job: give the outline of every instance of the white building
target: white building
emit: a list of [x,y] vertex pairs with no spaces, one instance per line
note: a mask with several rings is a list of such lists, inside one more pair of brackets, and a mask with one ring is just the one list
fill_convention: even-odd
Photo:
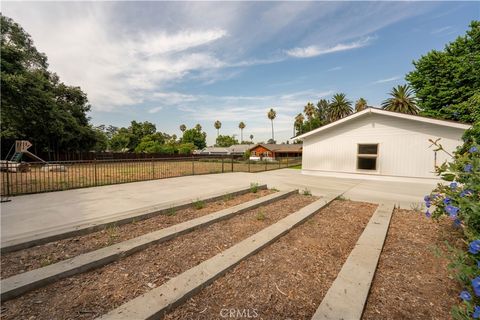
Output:
[[296,138],[303,141],[302,173],[312,175],[369,179],[420,181],[426,179],[439,179],[435,174],[435,166],[441,164],[450,157],[442,151],[435,152],[429,139],[435,140],[440,138],[439,143],[451,154],[461,142],[462,133],[471,126],[455,122],[410,115],[373,108],[367,109],[301,135]]

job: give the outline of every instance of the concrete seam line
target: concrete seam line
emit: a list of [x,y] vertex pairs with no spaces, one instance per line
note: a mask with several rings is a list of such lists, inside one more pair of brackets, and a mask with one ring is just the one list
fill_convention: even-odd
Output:
[[97,268],[144,249],[148,246],[166,241],[197,229],[227,219],[231,218],[246,211],[283,199],[294,193],[298,193],[298,190],[290,190],[275,193],[259,198],[228,208],[203,216],[193,219],[162,229],[139,236],[119,243],[80,255],[48,266],[26,272],[4,279],[0,281],[1,293],[0,297],[3,301],[17,297],[28,291],[44,286],[48,284],[73,275]]
[[380,256],[388,231],[394,207],[394,203],[381,203],[373,214],[342,267],[335,280],[327,292],[312,318],[314,320],[361,319]]
[[[180,210],[190,206],[193,200],[189,199],[180,201],[176,204],[159,204],[141,208],[134,209],[105,217],[101,219],[96,219],[97,223],[95,221],[85,222],[83,226],[64,228],[69,230],[54,234],[55,230],[45,233],[39,238],[39,233],[32,237],[26,237],[2,242],[1,253],[7,253],[39,245],[72,237],[92,233],[112,225],[117,226],[130,223],[134,220],[141,221],[161,214],[171,209]],[[220,193],[197,199],[206,202],[212,202],[220,199],[225,196],[235,196],[245,194],[251,191],[250,187],[235,189],[226,193]],[[267,185],[264,184],[257,187],[260,189],[267,189]]]
[[152,290],[136,298],[129,301],[99,318],[103,320],[155,319],[159,319],[163,317],[165,312],[181,303],[193,295],[202,288],[208,285],[234,267],[239,263],[257,252],[288,232],[296,226],[300,224],[323,208],[339,195],[320,199],[275,223],[209,259],[171,279],[159,287]]

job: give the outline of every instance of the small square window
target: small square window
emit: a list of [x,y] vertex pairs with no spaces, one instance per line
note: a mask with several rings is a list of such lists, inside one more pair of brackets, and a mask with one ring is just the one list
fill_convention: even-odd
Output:
[[358,163],[357,165],[358,169],[367,170],[376,170],[376,158],[370,158],[358,157]]
[[357,165],[357,169],[364,170],[377,170],[378,145],[379,144],[358,144]]
[[378,145],[376,144],[359,144],[358,147],[358,154],[372,154],[376,155],[378,150]]

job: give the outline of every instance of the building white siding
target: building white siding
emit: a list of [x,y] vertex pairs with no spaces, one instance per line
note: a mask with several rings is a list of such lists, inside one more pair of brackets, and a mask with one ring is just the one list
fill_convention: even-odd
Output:
[[[434,178],[435,153],[428,140],[441,138],[440,142],[448,152],[454,151],[457,146],[461,144],[462,129],[376,114],[368,114],[368,115],[351,120],[304,138],[303,147],[302,169],[304,173],[313,173],[348,174],[413,178]],[[373,171],[357,169],[357,156],[358,144],[378,144],[377,170]],[[436,152],[436,164],[439,165],[449,158],[444,152]]]

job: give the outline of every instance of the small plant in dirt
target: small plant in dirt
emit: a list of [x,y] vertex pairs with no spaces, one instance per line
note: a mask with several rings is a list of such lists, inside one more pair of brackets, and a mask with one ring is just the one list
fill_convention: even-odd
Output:
[[169,208],[166,212],[165,214],[168,216],[175,216],[176,214],[176,209],[172,207],[173,208]]
[[277,187],[273,187],[269,189],[274,192],[279,192],[279,189],[275,188]]
[[197,199],[197,200],[193,202],[193,205],[195,209],[199,210],[204,208],[205,206],[205,201]]
[[307,188],[306,188],[302,190],[302,194],[305,196],[310,196],[312,195],[311,191]]
[[106,228],[106,232],[108,237],[107,241],[107,245],[112,245],[119,236],[118,233],[118,229],[116,225],[111,225]]
[[229,201],[233,199],[233,195],[231,194],[225,194],[223,197],[223,201],[225,202]]
[[43,267],[45,267],[53,263],[53,260],[48,256],[43,258],[42,258],[40,262],[40,266]]
[[250,183],[250,191],[253,193],[257,193],[259,189],[259,184],[257,183]]
[[348,199],[342,195],[340,195],[336,197],[335,200],[343,201],[347,201]]
[[256,220],[260,221],[264,221],[266,218],[266,216],[264,212],[263,211],[259,211],[256,216]]
[[[466,251],[456,247],[448,246],[448,253],[450,260],[449,268],[453,271],[454,276],[461,284],[463,289],[458,295],[462,302],[452,308],[452,316],[456,319],[480,319],[480,313],[480,149],[475,137],[464,135],[465,144],[452,155],[445,150],[438,140],[430,140],[436,151],[442,151],[453,157],[451,161],[443,164],[437,168],[437,172],[447,183],[439,183],[432,193],[425,196],[426,216],[436,219],[447,216],[452,220],[453,224],[463,231],[464,240],[469,245]],[[474,126],[480,127],[480,123]]]

